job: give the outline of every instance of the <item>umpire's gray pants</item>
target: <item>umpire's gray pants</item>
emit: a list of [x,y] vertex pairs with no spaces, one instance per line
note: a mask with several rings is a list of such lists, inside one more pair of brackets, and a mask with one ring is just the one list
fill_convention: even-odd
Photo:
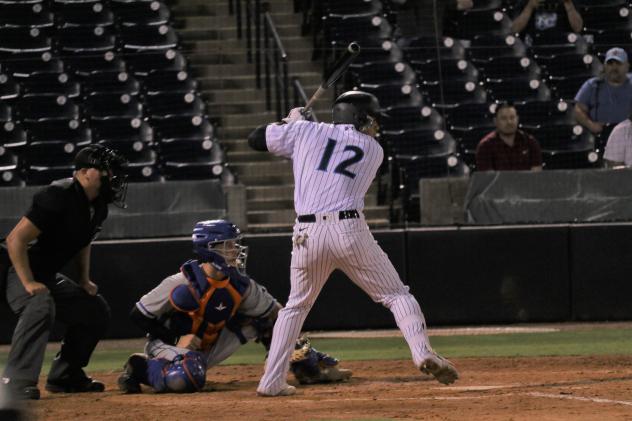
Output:
[[36,385],[42,367],[46,346],[49,336],[49,332],[55,320],[55,304],[50,292],[48,291],[31,296],[25,290],[14,269],[10,268],[8,272],[6,286],[6,295],[7,301],[12,310],[20,316],[13,334],[11,348],[3,376],[10,379],[12,383],[18,383],[28,385]]

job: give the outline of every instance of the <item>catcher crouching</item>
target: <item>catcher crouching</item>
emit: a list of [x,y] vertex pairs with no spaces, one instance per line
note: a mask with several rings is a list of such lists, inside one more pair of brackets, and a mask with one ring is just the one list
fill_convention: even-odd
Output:
[[[168,277],[136,303],[131,312],[131,319],[147,333],[148,340],[143,353],[131,354],[118,381],[119,388],[126,393],[140,393],[142,384],[149,386],[156,392],[168,392],[183,393],[201,391],[205,385],[207,369],[218,364],[230,356],[242,345],[251,340],[259,341],[268,351],[271,341],[272,330],[281,306],[268,291],[244,273],[248,249],[240,244],[241,234],[238,227],[226,220],[199,221],[192,232],[193,248],[196,258],[183,263],[180,273]],[[300,384],[326,383],[349,380],[351,371],[340,368],[338,360],[313,348],[307,338],[298,338],[289,368]],[[289,387],[285,395],[295,394],[295,388]]]

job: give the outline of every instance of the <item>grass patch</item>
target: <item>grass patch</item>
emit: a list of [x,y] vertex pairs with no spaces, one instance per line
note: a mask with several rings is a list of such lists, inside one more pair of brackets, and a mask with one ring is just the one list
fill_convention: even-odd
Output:
[[[486,357],[602,355],[614,354],[625,355],[632,355],[632,329],[594,329],[589,330],[537,333],[523,333],[473,336],[440,336],[431,338],[433,346],[438,352],[448,357]],[[380,338],[316,339],[312,341],[314,347],[344,361],[386,359],[410,359],[410,352],[403,338]],[[120,371],[128,356],[135,351],[140,353],[141,349],[117,349],[115,350],[99,350],[94,356],[88,368],[89,372],[104,371]],[[227,365],[252,364],[263,364],[266,353],[260,344],[248,343],[222,364]],[[47,372],[55,352],[47,352],[43,372]],[[4,366],[7,358],[7,352],[0,352],[0,366]]]

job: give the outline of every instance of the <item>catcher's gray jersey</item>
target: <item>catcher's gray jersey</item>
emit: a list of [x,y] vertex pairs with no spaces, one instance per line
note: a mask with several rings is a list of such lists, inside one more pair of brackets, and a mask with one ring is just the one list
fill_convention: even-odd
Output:
[[[147,317],[160,320],[169,326],[169,315],[175,311],[169,299],[172,290],[179,285],[186,285],[188,281],[181,272],[166,278],[158,285],[144,296],[136,303],[136,307]],[[250,278],[250,285],[245,292],[237,312],[248,317],[260,317],[270,310],[276,301],[263,287]],[[236,351],[242,345],[238,337],[228,329],[224,328],[210,350],[206,351],[208,367],[218,364]],[[178,354],[185,354],[190,350],[163,343],[160,339],[149,340],[145,347],[146,354],[151,358],[165,358],[172,361]],[[257,331],[251,326],[242,327],[242,333],[247,340],[255,339]]]
[[305,319],[330,274],[336,269],[340,269],[375,301],[381,303],[391,310],[410,347],[414,363],[419,367],[431,350],[426,333],[424,317],[418,303],[402,282],[390,261],[370,233],[363,215],[364,197],[383,159],[383,151],[376,140],[356,130],[353,125],[338,125],[299,121],[287,124],[271,124],[266,129],[266,143],[269,151],[277,155],[292,159],[295,182],[295,209],[299,216],[294,227],[291,266],[291,291],[287,304],[279,313],[275,326],[265,372],[258,386],[258,392],[265,395],[276,395],[285,388],[290,356]]

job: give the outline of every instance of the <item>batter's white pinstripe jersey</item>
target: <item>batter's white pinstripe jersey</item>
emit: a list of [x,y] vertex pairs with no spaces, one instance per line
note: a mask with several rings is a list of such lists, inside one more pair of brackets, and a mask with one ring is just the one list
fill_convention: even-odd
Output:
[[384,154],[382,148],[376,140],[354,129],[353,125],[318,123],[307,121],[297,121],[286,124],[270,124],[266,129],[266,141],[268,149],[273,154],[292,159],[295,184],[294,199],[296,213],[300,215],[353,209],[360,210],[364,209],[364,198],[382,162]]

